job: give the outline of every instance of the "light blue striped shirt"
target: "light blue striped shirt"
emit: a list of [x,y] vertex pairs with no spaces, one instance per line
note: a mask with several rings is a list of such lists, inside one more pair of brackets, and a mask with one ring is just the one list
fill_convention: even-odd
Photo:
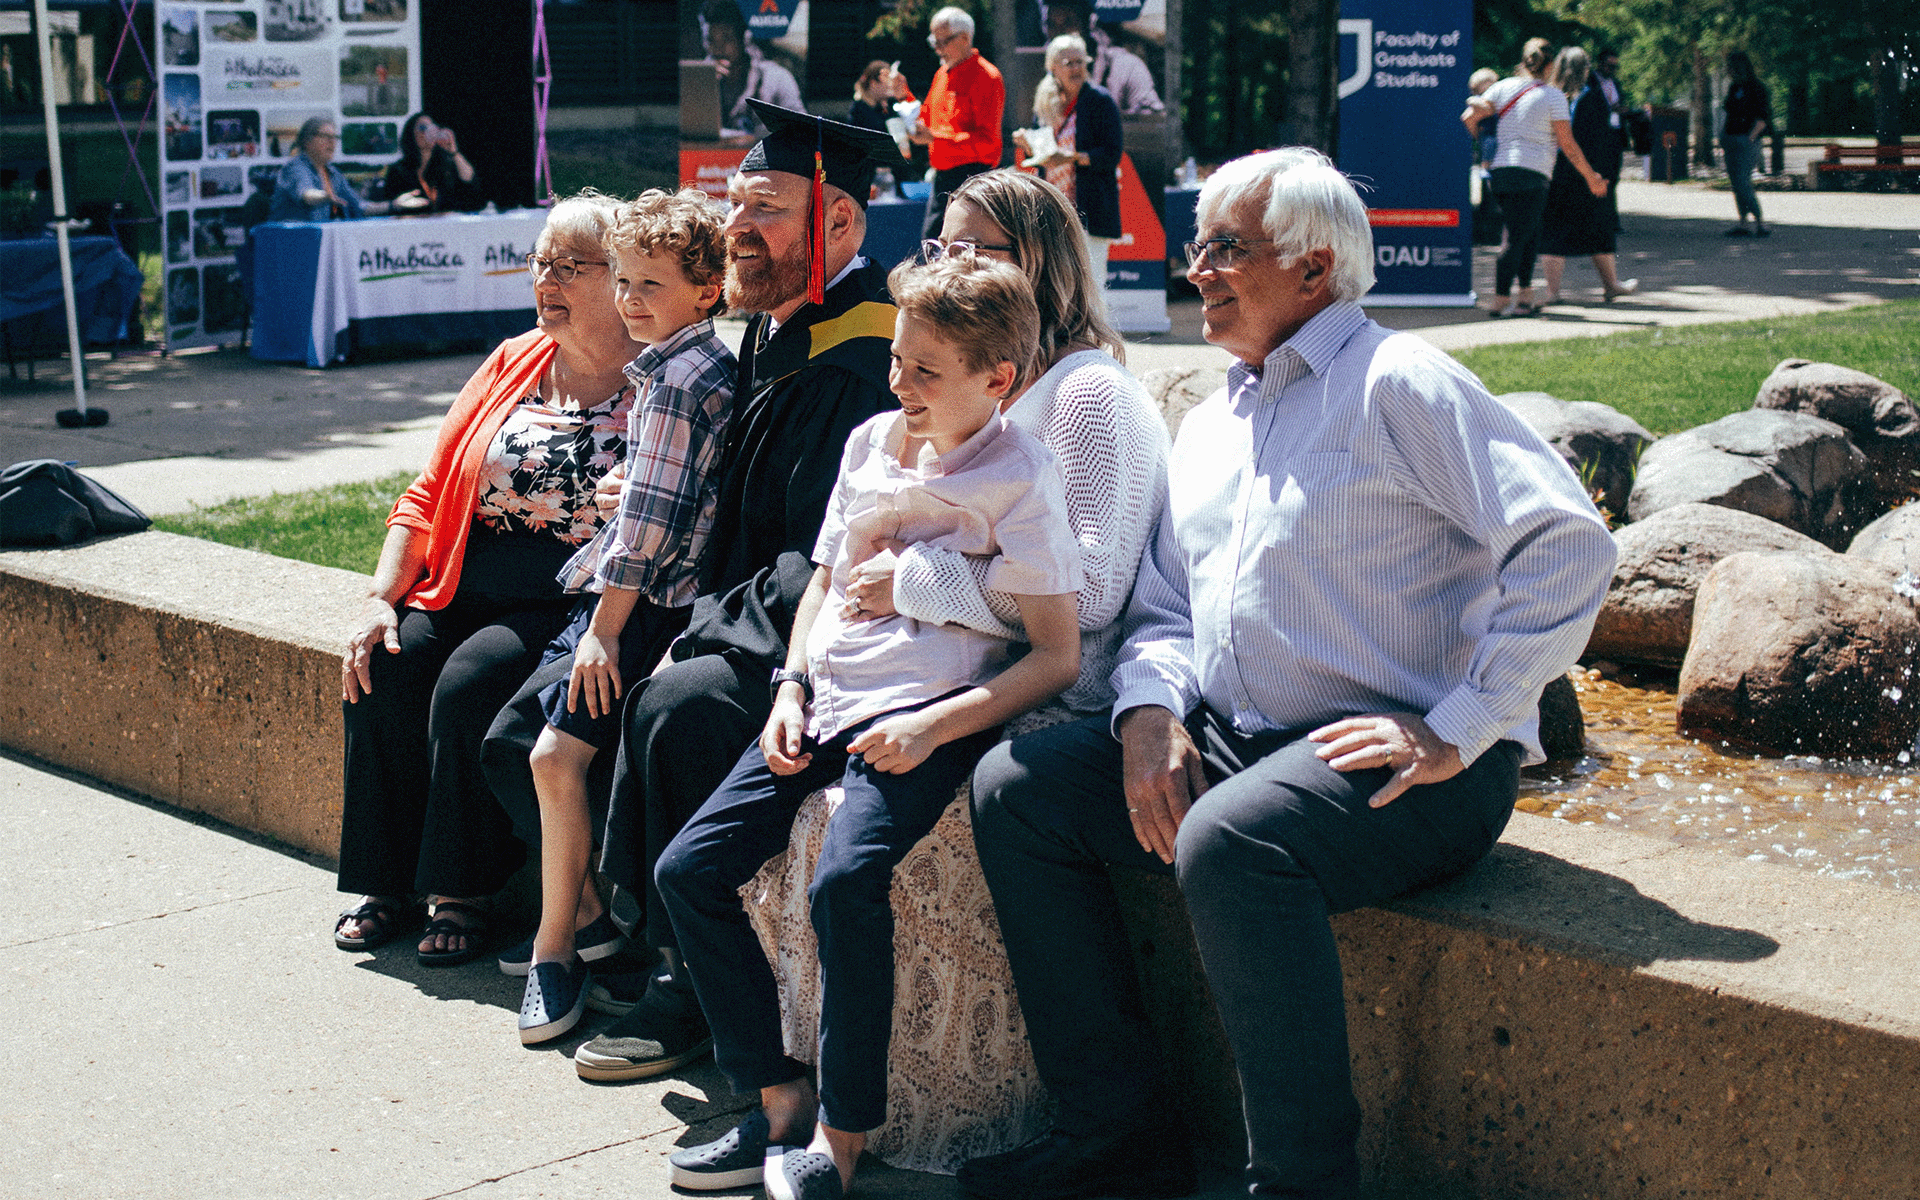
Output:
[[1169,498],[1139,571],[1114,682],[1114,715],[1151,703],[1184,715],[1204,701],[1243,734],[1312,727],[1346,716],[1390,712],[1418,713],[1468,764],[1499,739],[1514,739],[1538,762],[1537,702],[1543,687],[1582,653],[1616,561],[1613,540],[1570,468],[1529,426],[1499,403],[1470,372],[1417,337],[1384,329],[1350,302],[1322,310],[1255,371],[1235,363],[1227,387],[1187,414],[1170,461]]

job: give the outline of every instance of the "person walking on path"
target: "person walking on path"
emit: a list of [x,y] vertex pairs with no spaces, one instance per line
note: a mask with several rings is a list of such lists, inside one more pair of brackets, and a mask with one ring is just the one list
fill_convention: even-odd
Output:
[[[1605,196],[1607,181],[1590,166],[1571,133],[1566,95],[1548,84],[1545,76],[1549,61],[1547,41],[1538,37],[1527,42],[1519,72],[1469,100],[1461,118],[1470,133],[1477,136],[1480,122],[1490,115],[1499,119],[1498,139],[1490,176],[1507,228],[1507,243],[1496,261],[1495,300],[1489,316],[1534,316],[1539,310],[1532,297],[1532,275],[1556,148],[1586,182],[1593,196]],[[1516,283],[1520,289],[1517,304],[1511,296]]]
[[1358,1200],[1360,1109],[1352,1091],[1342,978],[1329,914],[1374,904],[1465,869],[1492,848],[1511,813],[1522,762],[1541,761],[1536,710],[1542,688],[1580,655],[1614,568],[1614,543],[1576,476],[1549,446],[1445,353],[1371,322],[1357,302],[1372,284],[1373,247],[1365,208],[1352,186],[1317,150],[1288,148],[1229,162],[1203,188],[1189,270],[1205,305],[1205,338],[1235,355],[1227,386],[1186,416],[1170,462],[1169,495],[1130,604],[1111,714],[1036,732],[990,750],[974,774],[974,830],[1040,1074],[1059,1106],[1056,1130],[1023,1147],[965,1163],[956,1180],[971,1195],[997,1200],[1183,1196],[1195,1186],[1186,1130],[1165,1081],[1108,864],[1176,875],[1240,1078],[1248,1140],[1249,1193]]
[[1602,89],[1591,73],[1587,54],[1580,47],[1565,47],[1556,57],[1548,82],[1568,97],[1572,107],[1572,135],[1595,170],[1608,182],[1606,195],[1593,195],[1564,152],[1555,159],[1542,226],[1540,260],[1546,282],[1547,304],[1559,303],[1567,256],[1590,255],[1608,301],[1637,292],[1638,280],[1619,281],[1616,271],[1616,215],[1611,200],[1623,159],[1623,145]]
[[1758,164],[1762,137],[1771,129],[1769,91],[1757,77],[1750,58],[1743,50],[1729,52],[1726,60],[1727,72],[1732,81],[1724,104],[1725,118],[1722,141],[1725,164],[1736,202],[1739,223],[1725,231],[1727,236],[1766,237],[1772,233],[1762,218],[1760,203],[1752,184],[1752,176]]
[[948,197],[963,180],[1000,165],[1003,150],[1002,125],[1005,102],[1005,85],[1000,71],[982,56],[973,43],[975,21],[965,10],[948,6],[933,13],[928,41],[941,60],[916,124],[909,134],[915,143],[926,145],[934,175],[922,236],[928,238],[939,235]]

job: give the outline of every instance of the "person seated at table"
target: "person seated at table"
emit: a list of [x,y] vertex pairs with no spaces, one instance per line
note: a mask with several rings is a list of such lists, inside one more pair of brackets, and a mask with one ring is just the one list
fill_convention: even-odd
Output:
[[[894,268],[888,286],[898,307],[889,381],[901,410],[873,417],[851,435],[812,557],[817,567],[795,614],[785,669],[774,674],[774,704],[759,739],[660,857],[655,878],[714,1039],[717,1064],[738,1091],[758,1090],[764,1107],[719,1140],[672,1155],[673,1183],[700,1191],[749,1185],[759,1175],[773,1198],[840,1200],[867,1138],[886,1116],[895,926],[889,896],[894,867],[940,818],[1003,722],[1051,699],[1079,678],[1075,597],[1081,577],[1059,464],[1039,440],[1005,418],[999,404],[1022,389],[1038,356],[1039,312],[1028,277],[1010,265],[965,252]],[[783,1044],[776,982],[738,891],[788,840],[794,817],[810,793],[839,781],[845,798],[825,841],[809,893],[822,977],[818,1091]],[[1014,595],[1031,645],[1024,657],[1009,654],[1009,638],[900,616],[870,618],[847,594],[852,568],[876,555],[927,542],[985,560],[990,584]]]
[[486,913],[481,900],[502,888],[524,861],[525,851],[482,774],[481,747],[491,721],[538,664],[545,648],[567,624],[574,605],[555,575],[603,522],[592,496],[602,475],[626,458],[627,417],[636,393],[624,370],[647,346],[631,339],[614,303],[604,242],[618,207],[611,198],[589,193],[555,203],[528,259],[537,329],[507,340],[481,365],[450,407],[425,470],[396,503],[361,618],[343,657],[344,792],[338,874],[339,889],[361,897],[335,924],[335,942],[344,951],[371,950],[391,939],[415,913],[409,897],[425,894],[434,907],[433,922],[417,950],[422,965],[452,967],[485,951]]
[[422,112],[410,117],[401,130],[401,158],[386,170],[384,195],[397,215],[425,214],[445,211],[470,212],[479,210],[486,202],[477,189],[475,169],[458,148],[454,132]]
[[334,162],[340,139],[335,123],[326,117],[311,117],[300,126],[295,139],[295,155],[278,173],[269,218],[275,221],[316,222],[339,219],[358,219],[387,209],[384,203],[376,205],[363,201]]

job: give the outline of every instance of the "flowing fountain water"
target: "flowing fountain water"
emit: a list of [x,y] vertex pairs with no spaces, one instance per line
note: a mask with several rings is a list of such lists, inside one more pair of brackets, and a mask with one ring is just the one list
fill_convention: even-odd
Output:
[[1801,756],[1766,758],[1676,734],[1673,675],[1652,671],[1642,674],[1586,669],[1573,675],[1586,719],[1587,753],[1577,761],[1545,764],[1523,781],[1519,810],[1582,823],[1600,823],[1739,854],[1754,860],[1786,862],[1837,878],[1865,880],[1900,889],[1920,889],[1920,747],[1886,763]]

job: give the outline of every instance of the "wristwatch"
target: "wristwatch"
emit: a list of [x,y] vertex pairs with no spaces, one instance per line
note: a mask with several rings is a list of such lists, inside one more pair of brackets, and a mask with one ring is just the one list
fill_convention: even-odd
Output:
[[777,703],[781,686],[786,682],[798,683],[804,691],[804,702],[811,702],[814,693],[808,672],[784,668],[777,668],[772,673],[769,686],[770,700]]

